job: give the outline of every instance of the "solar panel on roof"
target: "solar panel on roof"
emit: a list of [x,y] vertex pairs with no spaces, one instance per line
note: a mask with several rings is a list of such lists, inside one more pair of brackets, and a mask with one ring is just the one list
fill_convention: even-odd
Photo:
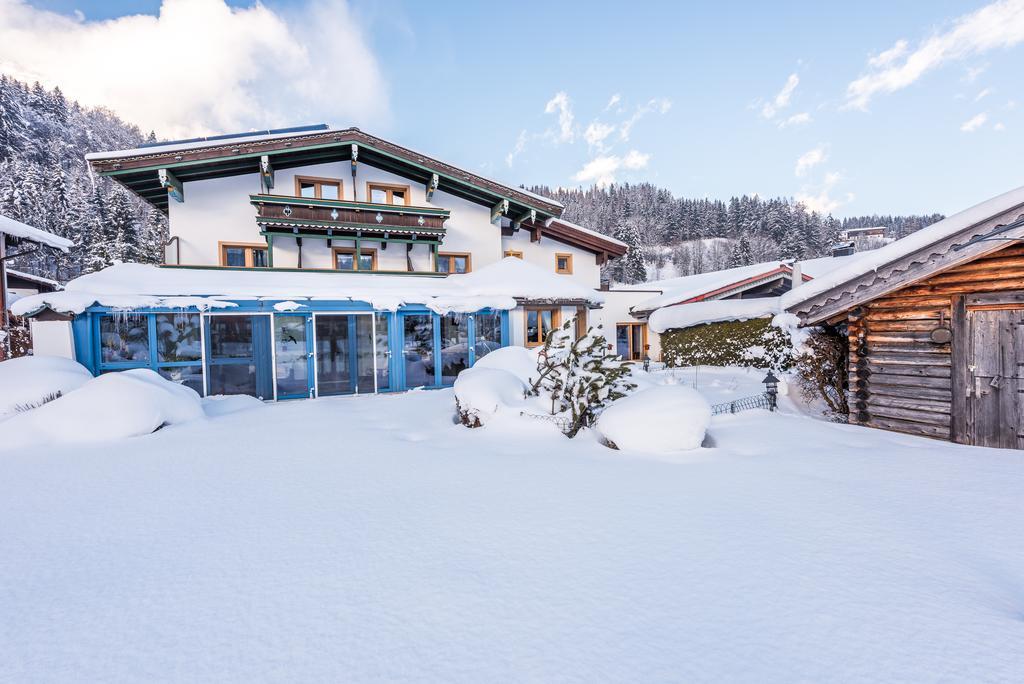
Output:
[[179,144],[183,144],[241,138],[265,135],[284,134],[328,130],[329,126],[324,123],[310,125],[236,133],[176,140],[152,142],[140,144],[138,148],[143,148]]

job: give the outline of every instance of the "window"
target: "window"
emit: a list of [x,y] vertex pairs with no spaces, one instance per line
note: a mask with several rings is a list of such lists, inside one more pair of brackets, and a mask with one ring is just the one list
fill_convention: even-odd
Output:
[[560,310],[556,308],[527,308],[525,314],[525,343],[527,347],[539,346],[543,344],[549,332],[560,324]]
[[616,351],[623,360],[642,360],[647,350],[647,326],[643,323],[622,323],[616,325]]
[[376,183],[367,183],[367,198],[369,202],[382,204],[399,205],[410,205],[410,191],[409,186],[396,185]]
[[334,248],[334,254],[335,268],[338,270],[344,270],[375,271],[377,268],[377,255],[376,250],[363,248],[360,249],[358,264],[355,257],[356,253],[355,248]]
[[469,367],[469,317],[460,313],[448,313],[440,318],[441,346],[441,385],[452,385],[459,373]]
[[573,274],[573,255],[566,253],[558,253],[555,255],[556,273],[561,274]]
[[100,320],[101,364],[118,364],[149,365],[150,357],[150,345],[148,325],[148,316],[143,314],[104,315]]
[[342,199],[342,181],[337,179],[327,178],[297,176],[295,179],[295,195],[299,197],[332,200],[338,200]]
[[512,257],[520,259],[523,259],[523,252],[516,250],[506,250],[504,253],[504,257]]
[[164,314],[107,314],[99,317],[100,364],[99,369],[102,373],[133,368],[150,368],[169,380],[190,387],[200,394],[204,393],[203,384],[201,321],[199,313],[182,313]]
[[471,258],[469,254],[463,253],[439,253],[437,256],[437,272],[441,273],[458,274],[467,273],[471,271]]
[[474,341],[475,359],[478,360],[492,351],[501,347],[501,313],[496,313],[474,314],[475,337]]
[[268,267],[267,245],[260,243],[225,243],[221,242],[220,247],[221,266],[232,267]]

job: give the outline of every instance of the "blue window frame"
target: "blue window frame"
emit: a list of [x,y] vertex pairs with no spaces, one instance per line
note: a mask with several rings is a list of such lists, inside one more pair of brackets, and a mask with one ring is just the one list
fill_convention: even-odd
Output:
[[96,370],[100,373],[138,368],[150,368],[168,379],[190,387],[199,393],[204,394],[200,324],[200,314],[183,312],[154,314],[126,312],[102,313],[95,327]]

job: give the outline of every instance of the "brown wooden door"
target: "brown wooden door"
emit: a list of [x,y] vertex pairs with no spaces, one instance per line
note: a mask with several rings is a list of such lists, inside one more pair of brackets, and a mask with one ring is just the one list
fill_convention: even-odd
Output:
[[965,380],[966,400],[966,442],[973,445],[1008,448],[1024,448],[1021,414],[1022,371],[1024,371],[1024,308],[992,308],[999,304],[981,304],[979,308],[972,308],[969,300],[966,312],[968,339]]

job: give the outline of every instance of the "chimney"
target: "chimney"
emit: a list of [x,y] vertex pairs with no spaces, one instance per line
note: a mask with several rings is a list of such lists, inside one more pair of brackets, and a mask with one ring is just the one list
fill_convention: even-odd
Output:
[[610,291],[610,280],[606,278],[603,278],[600,280],[599,291],[606,291],[604,292]]
[[791,287],[795,288],[802,284],[802,265],[801,261],[797,260],[792,263],[792,283]]

